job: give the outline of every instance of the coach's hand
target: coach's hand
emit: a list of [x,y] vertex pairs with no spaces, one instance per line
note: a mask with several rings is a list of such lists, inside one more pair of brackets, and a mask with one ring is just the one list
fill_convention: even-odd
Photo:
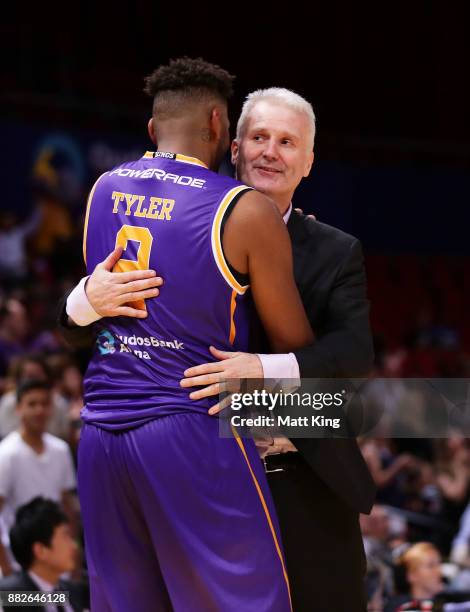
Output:
[[155,270],[138,270],[127,272],[111,272],[123,253],[122,247],[116,247],[105,260],[97,265],[87,281],[85,289],[88,300],[95,311],[103,317],[127,316],[137,318],[143,318],[147,317],[147,312],[127,305],[130,302],[152,298],[159,295],[159,288],[163,283],[163,279],[156,276]]
[[[260,379],[264,377],[262,365],[258,355],[249,353],[221,351],[211,346],[210,349],[211,354],[220,361],[202,364],[188,369],[184,372],[185,377],[180,382],[181,387],[205,386],[205,388],[190,393],[189,397],[194,400],[217,395],[226,389],[222,387],[221,381],[233,379],[255,378]],[[210,415],[214,415],[221,411],[225,406],[219,402],[208,411]]]

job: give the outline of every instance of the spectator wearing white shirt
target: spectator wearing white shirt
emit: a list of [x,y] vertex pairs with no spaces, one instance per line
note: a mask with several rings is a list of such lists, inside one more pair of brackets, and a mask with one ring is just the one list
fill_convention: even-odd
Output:
[[[23,380],[39,380],[47,382],[51,382],[51,374],[49,366],[43,356],[38,353],[28,353],[12,361],[9,368],[8,376],[11,389],[5,392],[0,399],[0,438],[4,438],[19,427],[19,414],[16,408],[17,401],[16,390]],[[71,431],[71,425],[69,415],[69,404],[64,396],[56,390],[52,390],[51,398],[52,412],[47,427],[48,432],[65,440],[69,439]]]
[[[47,425],[51,414],[51,392],[47,382],[31,380],[20,384],[17,393],[17,408],[20,420],[20,427],[0,442],[0,507],[6,528],[11,527],[13,515],[19,507],[27,503],[37,496],[43,496],[60,503],[70,519],[74,532],[76,528],[75,493],[76,480],[71,451],[64,441],[46,432]],[[4,575],[11,573],[12,569],[4,546],[0,543],[0,565]]]

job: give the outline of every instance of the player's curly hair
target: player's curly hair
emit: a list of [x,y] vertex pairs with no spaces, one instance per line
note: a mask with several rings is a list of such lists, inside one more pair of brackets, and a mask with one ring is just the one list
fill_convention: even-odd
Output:
[[144,92],[155,99],[161,92],[172,91],[176,92],[191,91],[199,92],[204,91],[213,93],[224,100],[228,100],[233,94],[233,81],[235,77],[219,66],[208,62],[200,58],[181,57],[170,61],[168,65],[161,66],[145,78],[145,85]]

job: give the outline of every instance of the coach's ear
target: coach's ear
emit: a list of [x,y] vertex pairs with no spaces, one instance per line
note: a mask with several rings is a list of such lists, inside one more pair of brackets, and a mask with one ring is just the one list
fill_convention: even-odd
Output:
[[150,139],[154,144],[156,146],[157,146],[157,142],[154,130],[154,124],[153,117],[149,119],[148,124],[148,132]]
[[238,140],[234,139],[231,144],[231,161],[233,165],[237,165],[239,152],[239,145]]
[[308,156],[305,166],[304,172],[303,176],[306,177],[310,174],[310,171],[314,161],[314,152],[312,151]]

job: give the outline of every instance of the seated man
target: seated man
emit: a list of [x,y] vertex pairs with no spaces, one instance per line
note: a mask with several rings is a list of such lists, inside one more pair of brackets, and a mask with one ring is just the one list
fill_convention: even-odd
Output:
[[[50,612],[54,611],[73,612],[84,611],[88,606],[87,587],[83,584],[60,579],[61,574],[74,570],[77,560],[77,546],[71,535],[67,518],[56,502],[37,497],[17,510],[15,523],[10,532],[11,550],[23,570],[0,580],[0,591],[35,591],[43,593],[51,593],[51,603],[30,605],[21,609]],[[60,595],[52,591],[69,591],[69,602],[60,603]],[[16,606],[10,606],[4,603],[3,608],[5,612],[16,610]]]

